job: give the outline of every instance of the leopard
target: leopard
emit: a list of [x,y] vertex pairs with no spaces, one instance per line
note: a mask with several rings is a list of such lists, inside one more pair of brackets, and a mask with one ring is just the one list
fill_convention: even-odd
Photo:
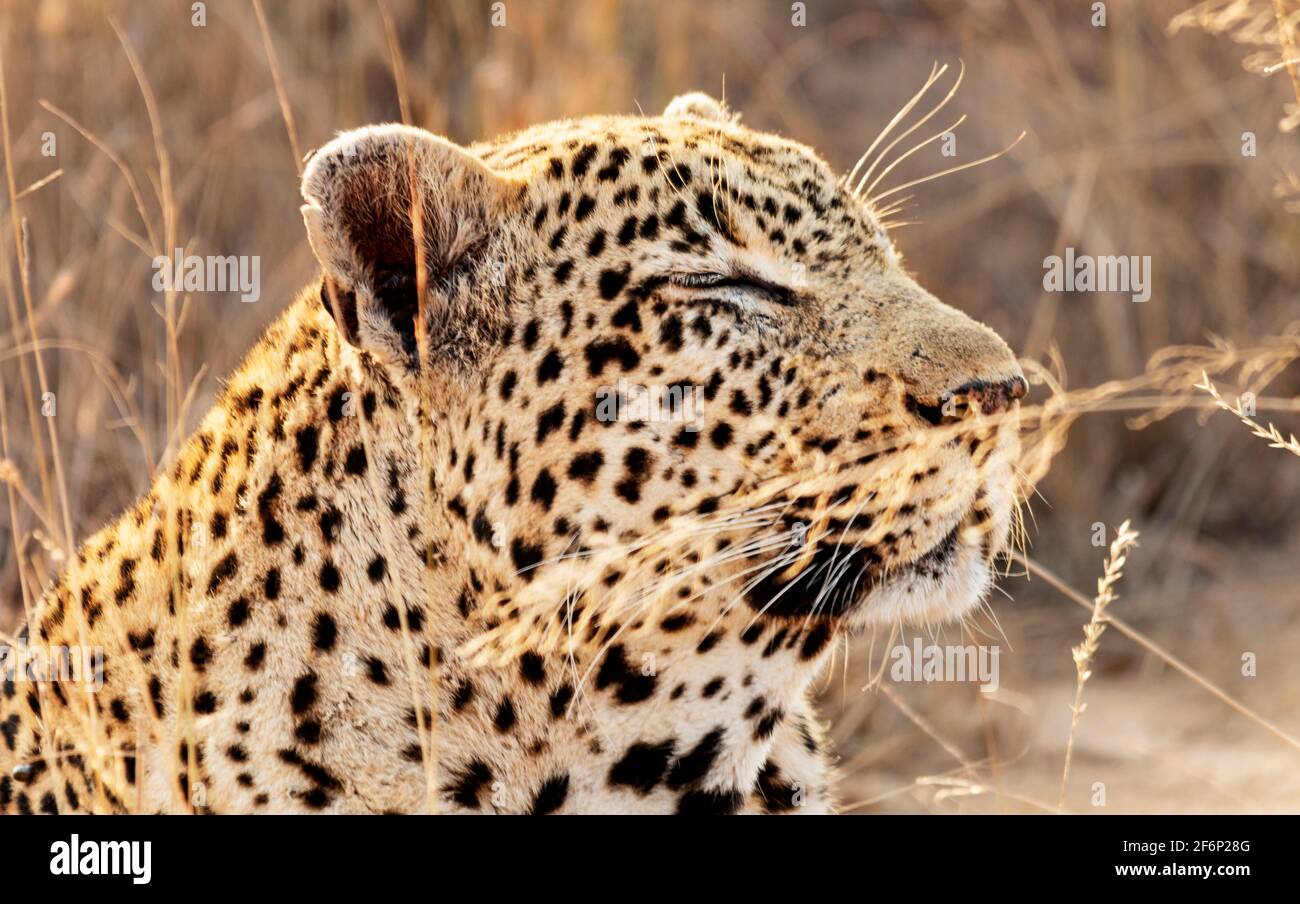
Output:
[[319,273],[260,338],[150,490],[81,545],[34,601],[25,624],[6,644],[0,700],[0,813],[127,813],[834,814],[836,756],[812,697],[837,648],[869,630],[960,621],[984,605],[1018,514],[1016,412],[1029,386],[1013,352],[993,330],[927,292],[906,268],[877,208],[807,145],[746,126],[725,102],[697,92],[674,98],[660,116],[608,115],[562,120],[464,147],[413,125],[386,123],[342,132],[303,161],[301,214]]

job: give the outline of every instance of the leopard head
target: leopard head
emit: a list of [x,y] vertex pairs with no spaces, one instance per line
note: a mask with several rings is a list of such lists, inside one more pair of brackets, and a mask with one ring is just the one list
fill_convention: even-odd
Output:
[[486,634],[508,647],[581,645],[622,632],[792,624],[813,658],[836,628],[958,618],[977,606],[992,584],[993,561],[1007,543],[1015,512],[1016,407],[1028,386],[1009,348],[993,331],[932,296],[909,275],[877,215],[812,150],[791,140],[746,128],[719,102],[695,93],[674,101],[661,117],[598,117],[553,123],[466,148],[418,129],[389,124],[342,134],[311,158],[303,183],[309,240],[325,270],[321,293],[347,343],[387,372],[427,431],[432,518],[456,526],[456,554],[494,597]]

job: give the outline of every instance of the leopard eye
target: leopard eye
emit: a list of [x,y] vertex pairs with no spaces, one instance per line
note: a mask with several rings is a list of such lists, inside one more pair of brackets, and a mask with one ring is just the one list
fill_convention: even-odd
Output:
[[788,288],[753,276],[715,273],[686,272],[672,274],[669,280],[675,284],[686,288],[707,289],[732,289],[757,295],[768,301],[785,306],[795,306],[796,300],[794,293]]

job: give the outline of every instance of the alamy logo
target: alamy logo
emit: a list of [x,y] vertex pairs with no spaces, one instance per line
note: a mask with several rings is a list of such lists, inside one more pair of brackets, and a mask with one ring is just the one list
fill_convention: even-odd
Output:
[[999,678],[1000,647],[969,644],[923,645],[920,637],[916,637],[910,646],[903,644],[895,645],[890,652],[891,664],[890,675],[895,682],[919,682],[928,683],[951,682],[978,682],[982,691],[988,693],[996,691],[1000,685]]
[[104,684],[105,656],[103,647],[59,646],[12,646],[0,643],[0,678],[11,683],[31,682],[36,683],[53,682],[89,684],[92,691],[99,691]]
[[129,875],[135,885],[149,884],[151,877],[151,842],[99,841],[81,841],[78,834],[72,834],[70,840],[54,842],[51,847],[50,873],[57,876],[106,876]]
[[154,275],[152,285],[156,292],[238,292],[242,302],[251,303],[260,299],[260,256],[184,255],[183,249],[177,248],[172,259],[160,254],[152,260]]
[[596,390],[595,418],[601,422],[684,422],[687,432],[698,432],[703,424],[704,387],[693,384],[655,385],[647,387],[620,379],[615,387],[603,386]]
[[1102,256],[1076,255],[1074,247],[1066,247],[1064,256],[1050,255],[1044,259],[1043,289],[1047,292],[1125,292],[1130,294],[1133,302],[1146,302],[1151,296],[1151,256]]

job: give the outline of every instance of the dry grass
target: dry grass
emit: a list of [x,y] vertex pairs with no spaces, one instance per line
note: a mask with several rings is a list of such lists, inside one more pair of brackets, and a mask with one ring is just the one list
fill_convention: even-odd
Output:
[[1103,575],[1099,578],[1090,618],[1084,629],[1084,641],[1071,650],[1076,672],[1076,691],[1071,710],[1072,715],[1062,774],[1058,808],[1064,809],[1066,800],[1073,749],[1079,723],[1086,706],[1083,698],[1085,685],[1091,674],[1092,661],[1099,648],[1101,637],[1108,623],[1107,608],[1116,598],[1115,587],[1122,575],[1128,549],[1137,544],[1138,534],[1130,530],[1130,523],[1126,520],[1117,529],[1104,565]]
[[[842,758],[842,793],[854,812],[1053,811],[1065,756],[1074,775],[1107,782],[1112,809],[1300,810],[1294,713],[1300,705],[1294,549],[1300,540],[1300,470],[1244,432],[1206,419],[1224,408],[1272,445],[1295,452],[1297,330],[1300,157],[1294,131],[1300,109],[1294,0],[1110,2],[1107,28],[1094,29],[1076,2],[811,3],[808,28],[793,28],[783,5],[580,2],[508,5],[508,27],[491,28],[487,3],[344,0],[309,5],[210,0],[206,28],[191,27],[189,4],[44,0],[0,10],[0,60],[9,233],[0,247],[0,478],[8,502],[0,533],[0,629],[9,629],[81,538],[148,488],[248,346],[315,269],[297,215],[301,152],[361,122],[406,119],[463,141],[559,116],[656,109],[683,89],[722,90],[752,126],[784,132],[814,145],[846,173],[861,156],[917,278],[943,299],[991,324],[1025,357],[1036,388],[1023,413],[1027,535],[1036,552],[1016,554],[986,633],[1004,645],[1002,690],[986,696],[963,685],[876,687],[868,640],[847,649],[823,695]],[[1092,573],[1091,525],[1133,516],[1146,553],[1127,566],[1125,620],[1105,616],[1120,637],[1087,655],[1089,718],[1079,723],[1081,672],[1067,667],[1079,626],[1061,599],[1096,606],[1072,589]],[[180,245],[190,253],[261,255],[263,291],[258,305],[151,291],[150,258]],[[917,131],[869,167],[871,139],[939,63],[965,60],[965,86],[950,103],[962,128],[955,162]],[[1152,254],[1156,294],[1142,306],[1119,296],[1043,294],[1042,258],[1070,246],[1092,253]],[[1003,159],[927,182],[924,177],[992,155],[1024,130],[1027,138]],[[1275,665],[1248,682],[1239,673],[1242,650]],[[57,393],[58,417],[40,416],[44,392]],[[1223,713],[1236,712],[1245,731],[1224,735]],[[1244,131],[1255,133],[1258,156],[1241,155]],[[55,135],[57,156],[41,155],[46,133]],[[420,727],[422,748],[433,751],[432,726]],[[1258,421],[1239,406],[1253,392]]]
[[1285,438],[1279,429],[1271,422],[1266,426],[1261,425],[1245,412],[1241,398],[1231,404],[1224,400],[1216,386],[1211,382],[1208,376],[1203,373],[1201,382],[1196,384],[1196,388],[1202,389],[1209,393],[1218,407],[1233,414],[1250,429],[1252,434],[1269,441],[1269,447],[1285,450],[1300,457],[1300,443],[1293,434]]

